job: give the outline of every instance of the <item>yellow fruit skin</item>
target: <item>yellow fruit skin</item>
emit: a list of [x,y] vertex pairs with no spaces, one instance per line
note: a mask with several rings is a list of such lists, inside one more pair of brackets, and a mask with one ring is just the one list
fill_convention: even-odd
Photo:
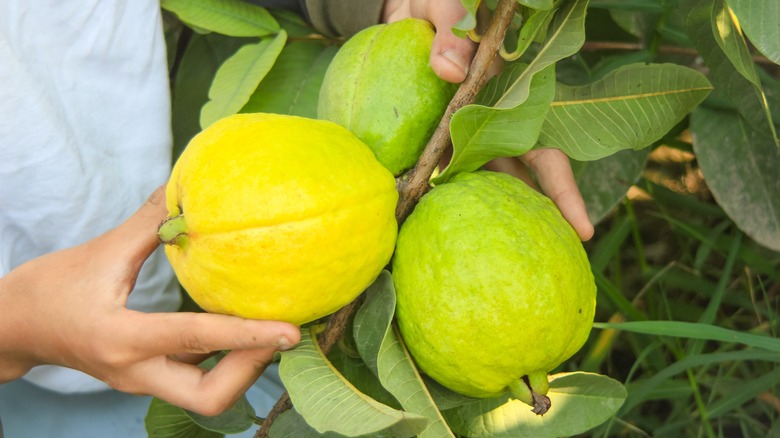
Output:
[[482,171],[459,175],[450,182],[436,187],[423,197],[401,228],[392,267],[397,296],[397,319],[402,336],[415,360],[424,372],[450,389],[473,397],[494,397],[505,392],[509,384],[529,374],[547,373],[578,351],[590,333],[595,310],[595,285],[587,257],[577,235],[550,200],[510,175]]
[[333,121],[347,128],[371,148],[381,163],[396,176],[414,166],[442,116],[455,90],[455,86],[439,78],[428,65],[434,33],[432,25],[427,21],[410,18],[387,24],[374,25],[352,36],[340,49],[330,64],[323,81],[318,102],[318,118]]
[[196,303],[208,311],[257,319],[270,319],[302,324],[332,313],[351,301],[375,279],[391,257],[397,234],[397,224],[394,213],[398,197],[393,176],[379,164],[367,146],[343,128],[331,122],[269,114],[240,114],[220,120],[193,138],[174,166],[167,188],[167,207],[171,218],[183,213],[188,234],[166,248],[166,253],[181,283]]

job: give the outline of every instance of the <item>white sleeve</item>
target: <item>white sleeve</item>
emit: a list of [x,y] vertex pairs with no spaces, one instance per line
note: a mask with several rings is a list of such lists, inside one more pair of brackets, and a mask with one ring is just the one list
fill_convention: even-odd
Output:
[[[170,106],[165,47],[159,5],[157,0],[5,0],[0,3],[0,277],[29,259],[49,252],[80,244],[114,227],[130,216],[169,175],[171,155]],[[145,264],[128,306],[143,311],[177,310],[180,299],[173,274],[163,253],[158,250]],[[106,388],[99,381],[65,370],[48,367],[34,370],[27,378],[52,389],[68,392]]]

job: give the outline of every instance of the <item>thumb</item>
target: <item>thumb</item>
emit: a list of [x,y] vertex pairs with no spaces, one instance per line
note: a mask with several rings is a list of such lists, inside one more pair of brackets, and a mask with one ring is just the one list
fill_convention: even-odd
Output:
[[455,35],[451,28],[465,16],[466,10],[460,4],[454,5],[447,2],[432,1],[428,6],[427,17],[436,29],[431,51],[430,64],[434,72],[443,79],[452,83],[459,83],[466,79],[470,64],[476,50],[476,44],[468,38],[462,38]]
[[139,269],[141,265],[152,253],[158,247],[160,243],[157,233],[160,224],[166,219],[168,214],[165,202],[165,185],[155,190],[141,207],[123,223],[100,237],[108,247],[116,251],[115,256],[137,265]]

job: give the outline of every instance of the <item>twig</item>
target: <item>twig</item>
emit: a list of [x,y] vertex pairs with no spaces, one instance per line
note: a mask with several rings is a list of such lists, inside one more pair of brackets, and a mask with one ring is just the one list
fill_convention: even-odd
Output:
[[[428,182],[444,151],[450,145],[449,125],[451,117],[457,110],[465,105],[473,103],[478,93],[488,80],[488,72],[503,42],[504,36],[512,18],[517,4],[517,0],[500,0],[489,26],[479,45],[470,67],[468,75],[455,94],[417,164],[399,184],[399,201],[396,211],[396,217],[400,225],[428,188]],[[326,355],[343,334],[352,316],[356,311],[363,299],[363,295],[335,313],[331,318],[326,329],[319,338],[320,347]],[[288,394],[284,393],[271,410],[256,433],[254,438],[267,438],[271,426],[279,415],[292,407]]]
[[501,0],[495,9],[490,25],[482,38],[469,70],[469,74],[457,91],[447,108],[437,128],[416,165],[399,184],[400,197],[396,212],[396,216],[401,224],[412,210],[416,204],[429,187],[429,179],[440,160],[444,151],[449,147],[451,140],[449,128],[451,118],[458,109],[474,102],[477,95],[489,78],[488,73],[503,42],[506,30],[510,23],[517,5],[517,1]]

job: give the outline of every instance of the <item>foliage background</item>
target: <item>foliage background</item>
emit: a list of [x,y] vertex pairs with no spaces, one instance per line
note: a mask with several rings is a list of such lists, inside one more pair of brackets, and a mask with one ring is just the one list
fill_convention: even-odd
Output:
[[[580,48],[553,61],[558,85],[581,86],[611,77],[618,70],[637,63],[672,64],[703,73],[714,89],[650,142],[616,150],[594,160],[572,160],[575,175],[597,230],[594,238],[585,244],[598,285],[597,326],[584,348],[557,371],[590,371],[611,377],[626,386],[627,399],[608,421],[582,434],[589,436],[780,436],[778,301],[780,273],[780,153],[775,129],[780,117],[780,2],[739,0],[591,0],[587,5]],[[283,10],[243,9],[242,2],[196,1],[163,1],[171,70],[174,141],[177,153],[208,122],[232,112],[266,111],[316,117],[316,101],[323,73],[343,40],[325,38],[314,31],[301,18]],[[373,396],[392,405],[394,400],[373,380],[364,363],[351,360],[350,347],[344,346],[331,354],[331,362]],[[552,1],[520,1],[525,21],[515,20],[506,37],[508,51],[524,42],[521,24]],[[523,62],[533,64],[547,46],[533,37]],[[196,16],[182,14],[183,3],[189,3]],[[479,2],[463,0],[464,5],[473,12]],[[564,9],[574,2],[561,1],[554,4]],[[147,423],[159,418],[151,411]],[[229,431],[216,426],[217,434]]]

